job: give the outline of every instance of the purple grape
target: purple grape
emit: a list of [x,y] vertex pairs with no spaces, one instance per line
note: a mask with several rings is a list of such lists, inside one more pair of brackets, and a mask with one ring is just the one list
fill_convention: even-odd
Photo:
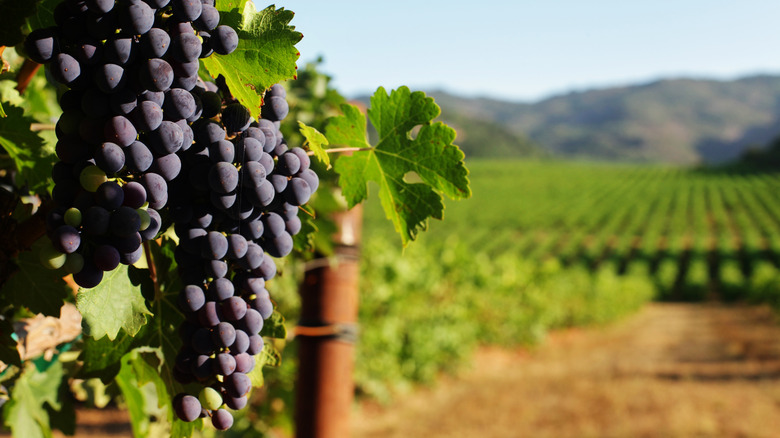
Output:
[[236,360],[234,356],[228,353],[221,353],[217,354],[213,363],[215,373],[223,376],[227,376],[233,373],[236,369]]
[[[247,304],[243,298],[232,296],[220,303],[223,316],[228,321],[238,321],[245,317],[247,310]],[[257,316],[259,317],[259,312]],[[252,332],[248,330],[248,332]]]
[[235,340],[236,335],[236,331],[232,324],[225,322],[219,322],[217,326],[213,328],[212,333],[212,339],[218,348],[226,348],[233,344]]
[[182,394],[178,394],[173,401],[174,410],[178,418],[183,421],[190,422],[199,418],[201,411],[201,405],[198,399],[194,396]]
[[[236,367],[235,372],[244,373],[244,374],[248,373],[254,369],[255,363],[255,358],[251,355],[245,352],[240,353],[235,355]],[[247,345],[250,343],[247,341]]]
[[214,327],[221,322],[221,311],[218,306],[216,302],[212,301],[206,301],[204,305],[199,309],[197,317],[199,322],[206,327]]
[[116,268],[120,262],[120,253],[115,247],[103,244],[105,245],[99,245],[95,250],[93,256],[94,263],[97,268],[103,271],[110,271]]
[[234,420],[232,414],[228,411],[224,409],[218,409],[212,413],[211,421],[213,426],[218,430],[226,430],[230,428],[233,424]]
[[206,302],[205,294],[202,288],[196,285],[188,285],[181,291],[180,298],[181,308],[186,311],[195,312],[202,308]]
[[239,39],[235,30],[228,26],[220,25],[215,28],[211,33],[210,43],[214,51],[218,54],[223,55],[227,55],[233,52],[237,48]]
[[251,382],[249,378],[246,374],[237,371],[224,379],[224,386],[228,394],[232,397],[241,397],[247,394],[251,388]]
[[81,235],[77,229],[69,225],[61,225],[52,232],[51,237],[52,242],[57,250],[67,254],[75,252],[81,246]]

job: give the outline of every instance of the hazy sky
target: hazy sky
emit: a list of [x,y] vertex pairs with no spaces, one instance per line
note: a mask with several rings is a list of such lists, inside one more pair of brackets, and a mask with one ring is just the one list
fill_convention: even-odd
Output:
[[[440,88],[466,95],[480,95],[517,100],[532,100],[567,91],[647,81],[662,77],[686,76],[728,78],[757,73],[780,73],[780,1],[774,0],[656,0],[586,1],[566,0],[464,1],[452,0],[332,1],[292,0],[275,4],[297,13],[292,23],[305,37],[297,47],[301,50],[301,65],[322,55],[325,61],[322,69],[334,77],[334,84],[343,94],[369,93],[381,85],[391,89],[405,84],[416,90]],[[268,6],[260,0],[255,0],[258,7]]]

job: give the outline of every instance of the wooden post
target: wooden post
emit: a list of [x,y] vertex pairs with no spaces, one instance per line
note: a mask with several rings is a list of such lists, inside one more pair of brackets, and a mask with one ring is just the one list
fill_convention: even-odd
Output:
[[335,215],[334,219],[338,227],[338,233],[334,236],[335,254],[331,259],[312,264],[305,274],[301,290],[301,318],[297,332],[299,347],[299,368],[296,386],[296,438],[347,438],[350,434],[350,412],[352,408],[354,385],[353,380],[354,358],[354,346],[357,335],[359,261],[359,247],[362,224],[362,207],[359,205],[348,211]]

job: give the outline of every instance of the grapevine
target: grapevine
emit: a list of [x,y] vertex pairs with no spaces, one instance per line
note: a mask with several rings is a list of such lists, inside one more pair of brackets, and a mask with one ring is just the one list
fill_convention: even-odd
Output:
[[[15,211],[6,218],[9,227],[25,231],[21,237],[0,244],[11,259],[2,269],[0,297],[6,301],[0,325],[0,382],[11,394],[3,416],[16,435],[48,434],[55,421],[39,410],[52,398],[23,389],[37,369],[16,352],[6,322],[33,312],[53,315],[69,298],[64,278],[78,285],[77,304],[84,336],[62,340],[78,352],[77,366],[65,369],[55,355],[47,372],[53,382],[65,381],[72,368],[78,377],[116,381],[127,401],[145,397],[137,389],[152,382],[172,436],[189,436],[207,420],[219,431],[232,427],[234,413],[248,405],[251,387],[261,385],[260,368],[277,360],[279,353],[264,337],[285,338],[284,318],[275,309],[272,284],[279,262],[313,241],[307,235],[317,230],[316,192],[325,184],[330,197],[343,190],[350,205],[361,201],[350,194],[369,180],[348,182],[350,172],[336,169],[342,180],[319,178],[330,167],[329,155],[345,151],[374,159],[379,152],[380,173],[401,171],[383,163],[382,153],[399,137],[409,138],[410,126],[402,124],[374,147],[366,142],[365,121],[347,120],[355,115],[352,105],[340,108],[345,115],[331,119],[330,127],[346,122],[362,128],[350,133],[299,124],[305,145],[289,144],[281,129],[291,111],[285,81],[296,79],[297,42],[303,36],[288,24],[293,13],[271,6],[259,12],[247,0],[41,0],[13,17],[2,45],[13,46],[27,59],[19,69],[18,90],[36,84],[36,63],[45,65],[45,79],[55,87],[60,110],[51,136],[33,131],[50,125],[21,114],[22,109],[3,101],[2,112],[26,130],[16,143],[0,117],[0,143],[15,167],[3,176],[16,186],[13,202],[32,196],[41,204],[27,220]],[[468,194],[467,171],[448,127],[422,147],[450,157],[427,173],[415,169],[427,182],[394,198],[396,214],[407,217],[409,199],[461,198]],[[431,125],[432,99],[403,88],[387,97],[414,103],[422,112],[409,111],[415,124]],[[441,217],[427,210],[416,215],[403,235],[414,234],[428,217]],[[41,418],[34,431],[12,419],[26,415]],[[405,181],[381,188],[380,196],[403,188]],[[149,418],[132,418],[137,434]],[[433,180],[449,180],[459,192]],[[454,156],[454,172],[444,168]],[[377,178],[376,169],[364,174],[369,179]],[[377,99],[377,112],[388,112]]]

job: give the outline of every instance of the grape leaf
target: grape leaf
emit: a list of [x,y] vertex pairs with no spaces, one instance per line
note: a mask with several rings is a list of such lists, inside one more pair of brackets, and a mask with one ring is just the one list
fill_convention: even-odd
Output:
[[[294,13],[283,8],[277,9],[272,5],[256,13],[254,2],[226,0],[216,1],[216,7],[223,16],[222,23],[235,28],[239,36],[239,43],[237,49],[229,55],[214,54],[202,61],[212,78],[222,74],[231,92],[250,112],[255,119],[259,119],[262,102],[262,93],[271,86],[282,81],[296,77],[296,62],[300,54],[294,45],[302,39],[302,34],[294,30],[294,26],[289,25]],[[240,10],[242,19],[237,19]]]
[[[342,105],[343,115],[332,118],[325,129],[329,144],[338,144],[361,149],[348,156],[342,156],[336,161],[335,170],[340,175],[339,184],[350,208],[365,200],[368,195],[368,181],[379,183],[379,196],[386,215],[393,223],[405,246],[416,237],[419,231],[427,229],[428,218],[443,219],[443,195],[456,200],[471,197],[467,169],[463,161],[465,154],[453,143],[456,133],[452,128],[440,122],[432,122],[441,112],[433,99],[420,92],[411,92],[406,86],[388,93],[381,86],[371,99],[371,107],[368,111],[369,117],[378,134],[378,143],[373,147],[367,142],[366,119],[356,106]],[[414,173],[423,182],[415,183],[406,181],[410,173]],[[416,136],[411,135],[418,128]]]
[[143,326],[151,313],[146,307],[140,286],[133,284],[128,277],[128,266],[120,265],[119,267],[105,274],[103,280],[97,287],[90,289],[80,289],[77,298],[77,306],[83,317],[83,325],[85,333],[96,339],[106,336],[113,341],[121,329],[131,336],[135,336]]
[[0,291],[0,298],[3,302],[26,307],[33,313],[42,313],[46,315],[59,317],[63,301],[73,292],[62,279],[62,272],[48,269],[42,266],[38,256],[40,249],[45,243],[43,238],[37,240],[32,246],[30,250],[20,252],[15,262],[18,268],[17,272],[5,283]]
[[0,145],[12,158],[20,174],[17,178],[17,186],[26,183],[35,192],[42,192],[50,182],[50,171],[57,159],[51,147],[47,146],[42,137],[30,129],[33,119],[25,116],[22,109],[9,104],[5,109],[8,117],[0,118]]
[[63,407],[58,399],[60,385],[64,375],[63,366],[60,361],[56,361],[48,369],[42,372],[38,371],[32,363],[27,364],[24,371],[16,381],[12,390],[10,399],[4,407],[3,414],[5,425],[11,428],[13,435],[26,438],[51,437],[50,418],[44,404],[47,404],[58,411]]
[[330,169],[331,167],[330,159],[328,154],[324,147],[328,145],[328,141],[326,137],[316,129],[307,125],[300,121],[299,120],[300,133],[305,139],[305,143],[312,152],[314,152],[314,156]]
[[278,311],[274,311],[270,317],[264,321],[263,327],[260,334],[264,337],[268,337],[280,339],[285,339],[287,336],[287,331],[284,324],[285,320],[283,316]]
[[[121,330],[116,339],[112,340],[105,336],[97,340],[91,337],[85,337],[84,344],[79,359],[83,364],[82,368],[79,371],[79,378],[87,378],[98,377],[105,383],[109,383],[116,375],[120,369],[122,357],[131,350],[136,343],[136,339]],[[138,336],[144,336],[140,332]]]
[[36,10],[34,14],[27,19],[31,30],[53,26],[56,24],[54,18],[54,8],[63,0],[38,0]]

